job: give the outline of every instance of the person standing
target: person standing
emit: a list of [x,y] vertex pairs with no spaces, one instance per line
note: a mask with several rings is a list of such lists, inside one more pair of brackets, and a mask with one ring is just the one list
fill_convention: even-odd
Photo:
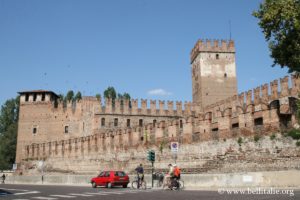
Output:
[[2,182],[4,185],[6,177],[4,173],[2,176]]
[[137,187],[139,190],[142,181],[144,180],[144,170],[142,164],[140,164],[135,170],[137,173],[138,179],[138,183]]

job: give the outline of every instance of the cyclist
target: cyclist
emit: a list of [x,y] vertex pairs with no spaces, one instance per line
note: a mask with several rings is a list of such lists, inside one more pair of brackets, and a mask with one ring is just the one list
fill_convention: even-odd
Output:
[[172,164],[169,164],[168,167],[169,167],[169,171],[167,175],[165,177],[165,182],[166,180],[165,184],[169,183],[171,184],[168,184],[168,186],[171,190],[172,189],[172,185],[174,174],[174,168]]
[[175,164],[174,167],[174,181],[173,182],[174,186],[178,188],[179,186],[179,182],[178,181],[180,180],[181,172],[180,168]]
[[179,180],[181,175],[181,171],[179,167],[175,164],[174,167],[174,177],[178,180]]
[[141,164],[135,169],[136,173],[137,171],[138,183],[137,187],[139,190],[140,184],[144,179],[144,172],[143,165]]

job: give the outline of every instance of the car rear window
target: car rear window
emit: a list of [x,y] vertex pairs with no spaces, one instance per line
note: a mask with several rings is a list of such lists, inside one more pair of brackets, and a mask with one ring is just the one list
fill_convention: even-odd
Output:
[[116,171],[115,173],[115,177],[116,176],[122,177],[127,175],[122,171]]

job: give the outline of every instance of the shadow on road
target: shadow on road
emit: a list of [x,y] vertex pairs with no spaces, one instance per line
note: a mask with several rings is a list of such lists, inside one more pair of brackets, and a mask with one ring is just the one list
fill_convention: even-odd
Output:
[[12,193],[5,190],[0,189],[0,197],[3,196],[7,195],[12,194]]

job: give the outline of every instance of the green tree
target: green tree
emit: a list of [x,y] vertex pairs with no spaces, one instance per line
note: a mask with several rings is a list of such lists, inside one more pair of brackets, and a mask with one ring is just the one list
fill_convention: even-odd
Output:
[[300,0],[265,0],[260,6],[258,10],[253,12],[254,16],[259,19],[259,26],[261,27],[266,39],[269,43],[269,47],[271,51],[271,56],[274,60],[273,66],[278,64],[282,67],[288,67],[290,72],[300,72]]
[[100,94],[96,94],[95,97],[96,97],[99,102],[101,98],[101,95]]
[[6,169],[11,169],[12,165],[15,161],[16,150],[17,136],[18,123],[19,107],[19,97],[18,97],[14,99],[7,100],[1,108],[0,119],[0,168],[1,170]]
[[74,99],[74,101],[78,101],[82,99],[82,95],[81,92],[78,91],[75,96]]
[[68,101],[72,101],[74,97],[74,94],[73,90],[69,90],[67,93],[67,95],[65,97],[65,101],[70,102]]
[[123,99],[127,99],[130,100],[131,98],[130,94],[125,92],[126,93],[123,93],[122,97],[123,95]]
[[117,94],[115,89],[113,88],[115,87],[108,87],[104,92],[104,98],[107,98],[112,100],[112,104],[113,106],[115,105],[115,101]]
[[117,95],[115,94],[117,94],[115,88],[113,87],[108,87],[104,92],[104,98],[108,98],[114,100],[115,100]]
[[62,94],[57,95],[59,96],[59,100],[62,101],[64,101],[64,95]]

